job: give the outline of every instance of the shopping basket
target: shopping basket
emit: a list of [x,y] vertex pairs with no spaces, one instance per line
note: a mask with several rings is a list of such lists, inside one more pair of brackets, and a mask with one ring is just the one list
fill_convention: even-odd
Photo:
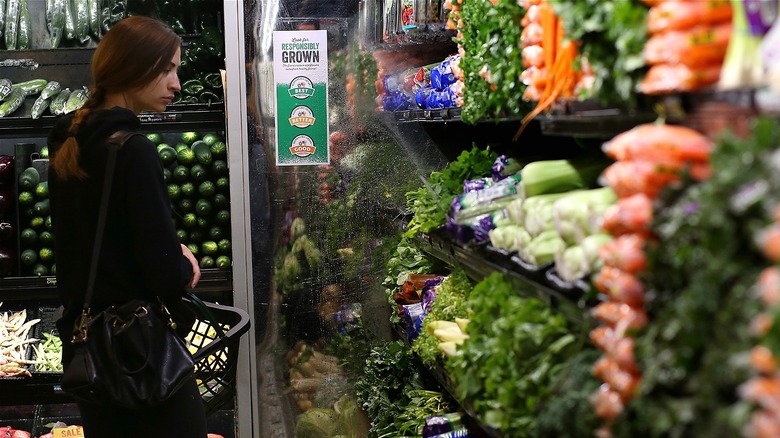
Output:
[[232,402],[236,391],[237,369],[240,337],[248,331],[250,323],[248,314],[242,309],[203,301],[189,292],[185,297],[185,301],[192,307],[198,317],[186,338],[195,363],[195,376],[207,415],[224,407]]

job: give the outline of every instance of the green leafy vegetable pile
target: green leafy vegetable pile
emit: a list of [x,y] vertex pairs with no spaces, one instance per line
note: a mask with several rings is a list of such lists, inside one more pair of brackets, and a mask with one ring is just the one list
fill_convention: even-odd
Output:
[[654,221],[654,230],[661,243],[647,249],[650,265],[645,281],[649,288],[647,307],[651,322],[637,340],[636,355],[643,374],[642,395],[630,404],[623,418],[615,427],[616,436],[673,437],[704,436],[741,436],[741,429],[750,410],[737,396],[736,387],[752,376],[745,355],[756,342],[749,331],[750,320],[761,310],[753,288],[761,269],[769,264],[755,245],[756,231],[769,222],[768,212],[776,205],[780,191],[777,144],[780,128],[776,121],[760,120],[754,125],[752,137],[744,140],[725,137],[719,141],[711,159],[714,170],[712,177],[703,183],[666,195]]
[[494,152],[474,146],[470,151],[463,151],[456,160],[450,163],[443,170],[432,172],[425,185],[417,190],[411,191],[406,194],[408,207],[414,215],[408,226],[406,235],[411,238],[421,232],[425,233],[444,224],[453,197],[462,193],[464,180],[488,176],[491,174],[491,168],[498,155]]
[[361,406],[371,419],[370,438],[396,438],[421,436],[425,418],[429,416],[442,414],[451,411],[451,404],[438,388],[430,389],[420,374],[422,367],[418,359],[402,341],[394,341],[374,347],[366,362],[364,376],[356,381],[355,390]]
[[[461,31],[462,37],[458,42],[465,51],[459,65],[465,73],[464,84],[462,120],[468,123],[475,123],[486,118],[496,118],[508,114],[522,114],[530,108],[530,104],[521,99],[526,87],[520,80],[520,75],[524,69],[522,62],[520,39],[522,28],[520,24],[525,11],[516,0],[499,0],[494,6],[490,1],[478,0],[464,0],[461,6],[461,16],[466,25]],[[489,81],[482,77],[489,74]]]
[[603,104],[625,104],[631,107],[636,105],[636,87],[643,78],[646,70],[642,52],[648,38],[646,30],[646,20],[648,9],[640,0],[557,0],[550,2],[558,16],[563,20],[566,38],[581,41],[580,53],[586,56],[596,77],[593,89],[596,98]]
[[498,273],[494,273],[475,286],[466,302],[470,311],[470,322],[467,331],[470,337],[459,349],[458,354],[447,360],[445,366],[457,385],[456,398],[470,401],[479,420],[485,424],[500,430],[505,436],[520,437],[534,436],[539,426],[538,411],[557,378],[566,367],[564,362],[579,350],[579,344],[562,316],[553,312],[549,305],[536,298],[523,298],[519,293],[524,289],[523,285]]
[[439,340],[425,329],[431,321],[443,320],[454,321],[456,317],[461,318],[468,318],[468,311],[465,305],[466,298],[473,288],[473,284],[462,269],[456,267],[436,289],[437,295],[431,306],[430,312],[424,317],[421,333],[412,345],[412,350],[417,353],[426,366],[440,366],[439,359],[444,357],[438,348]]

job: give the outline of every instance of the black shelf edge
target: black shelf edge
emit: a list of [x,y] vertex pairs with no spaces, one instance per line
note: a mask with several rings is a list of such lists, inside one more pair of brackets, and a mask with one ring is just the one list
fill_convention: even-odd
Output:
[[551,280],[549,273],[551,266],[540,267],[536,268],[528,266],[516,258],[508,254],[504,254],[499,250],[463,245],[451,241],[435,233],[422,235],[419,239],[422,244],[421,249],[433,256],[451,265],[463,267],[467,274],[478,282],[494,272],[499,272],[519,280],[533,289],[537,293],[534,297],[542,300],[565,317],[569,321],[579,326],[592,323],[588,310],[597,302],[592,298],[589,290],[583,290],[582,282],[577,285],[563,285]]
[[[56,279],[53,275],[43,277],[10,277],[0,278],[0,301],[7,300],[57,300],[56,285]],[[232,271],[221,269],[203,269],[201,273],[201,279],[194,292],[199,295],[209,296],[224,292],[233,292]]]
[[[213,105],[203,104],[181,105],[173,105],[166,113],[143,113],[139,116],[144,130],[156,131],[161,130],[172,130],[177,132],[188,131],[225,130],[225,119],[224,106],[221,102]],[[59,116],[47,115],[36,119],[26,116],[9,116],[0,118],[0,136],[5,137],[14,137],[45,136],[54,125]]]

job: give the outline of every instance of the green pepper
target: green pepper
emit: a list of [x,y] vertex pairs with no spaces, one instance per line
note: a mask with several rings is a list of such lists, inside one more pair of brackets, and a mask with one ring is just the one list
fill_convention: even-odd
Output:
[[208,86],[215,89],[222,89],[222,79],[220,73],[209,73],[204,75],[202,79],[203,83]]
[[222,98],[220,97],[215,93],[211,91],[203,91],[199,96],[199,101],[203,103],[208,103],[210,104],[220,102],[222,101]]
[[204,88],[203,84],[199,80],[195,79],[192,79],[187,81],[182,84],[182,93],[190,95],[195,95],[202,92]]

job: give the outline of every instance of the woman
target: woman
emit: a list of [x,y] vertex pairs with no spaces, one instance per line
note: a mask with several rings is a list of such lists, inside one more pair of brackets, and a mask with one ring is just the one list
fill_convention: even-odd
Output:
[[[90,97],[81,109],[58,120],[49,137],[51,156],[49,182],[55,242],[58,292],[65,310],[57,325],[63,344],[63,363],[66,367],[72,356],[70,338],[75,320],[82,307],[88,277],[107,156],[106,138],[117,131],[136,131],[141,127],[137,115],[142,111],[163,112],[180,88],[177,72],[180,62],[181,38],[163,23],[147,17],[134,16],[118,22],[104,36],[93,55]],[[194,288],[201,276],[196,260],[187,247],[179,243],[172,221],[172,212],[163,175],[163,167],[154,144],[141,134],[130,138],[118,152],[92,303],[93,311],[139,298],[152,300],[155,295],[163,298],[182,328],[192,327],[180,297],[185,288]],[[162,405],[148,410],[128,410],[120,407],[78,402],[86,437],[206,437],[204,410],[194,378]]]

